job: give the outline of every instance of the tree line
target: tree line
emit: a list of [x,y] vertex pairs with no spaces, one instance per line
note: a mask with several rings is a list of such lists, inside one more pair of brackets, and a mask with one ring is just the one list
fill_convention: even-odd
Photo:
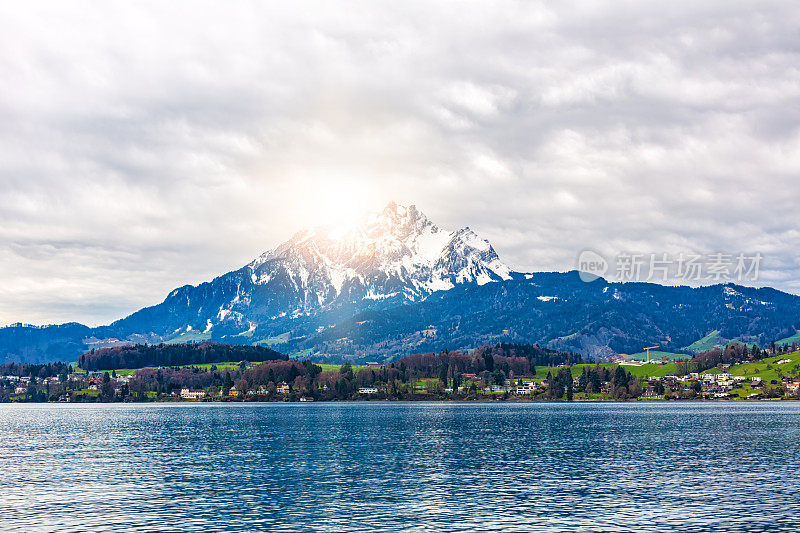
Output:
[[215,363],[230,361],[263,361],[289,359],[286,355],[266,347],[205,342],[198,344],[160,344],[156,345],[140,344],[99,349],[94,349],[79,356],[77,365],[82,369],[90,371],[165,366],[172,366]]

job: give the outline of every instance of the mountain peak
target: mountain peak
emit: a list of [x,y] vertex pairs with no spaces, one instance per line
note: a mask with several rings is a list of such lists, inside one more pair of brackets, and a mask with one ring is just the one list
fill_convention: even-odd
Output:
[[390,201],[383,210],[380,214],[387,216],[395,215],[404,216],[407,210],[405,206],[399,204],[394,201]]
[[290,289],[303,312],[341,302],[398,297],[413,301],[423,299],[434,291],[446,290],[463,283],[486,283],[510,278],[509,269],[499,258],[490,244],[468,228],[451,231],[443,230],[431,222],[415,205],[405,206],[392,201],[381,211],[367,215],[349,228],[319,228],[296,233],[290,240],[263,254],[248,266],[254,284],[264,286],[279,284],[282,291]]

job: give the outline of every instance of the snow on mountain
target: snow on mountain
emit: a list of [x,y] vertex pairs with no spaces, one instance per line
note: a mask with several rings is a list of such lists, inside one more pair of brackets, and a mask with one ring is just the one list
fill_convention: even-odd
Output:
[[343,301],[355,302],[364,299],[381,299],[398,296],[414,302],[420,300],[437,290],[446,290],[463,283],[483,284],[510,278],[510,270],[500,259],[490,244],[468,228],[452,231],[440,229],[414,206],[405,207],[392,202],[381,212],[368,215],[352,227],[342,229],[320,228],[300,232],[281,245],[264,253],[247,266],[252,282],[257,285],[280,284],[296,292],[305,311]]

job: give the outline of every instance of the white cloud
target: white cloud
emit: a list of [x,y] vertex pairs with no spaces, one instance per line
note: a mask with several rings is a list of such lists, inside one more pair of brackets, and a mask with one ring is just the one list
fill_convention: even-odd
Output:
[[800,292],[800,238],[795,217],[800,173],[800,61],[796,30],[800,14],[791,3],[690,2],[539,4],[350,3],[347,10],[326,2],[300,2],[289,7],[242,1],[221,3],[37,2],[0,4],[0,317],[0,321],[103,323],[163,298],[175,286],[202,281],[243,264],[324,213],[319,199],[338,189],[356,190],[364,209],[379,208],[389,199],[416,204],[443,226],[472,226],[490,239],[506,261],[520,270],[572,269],[578,251],[587,246],[607,251],[762,251],[765,281],[782,289]]

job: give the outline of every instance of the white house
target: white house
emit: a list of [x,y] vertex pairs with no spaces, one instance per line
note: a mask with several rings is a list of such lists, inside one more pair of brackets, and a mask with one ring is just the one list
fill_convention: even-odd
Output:
[[205,397],[206,394],[204,390],[200,389],[195,390],[187,388],[182,388],[180,394],[181,398],[191,400],[199,400]]
[[518,394],[531,394],[535,388],[535,384],[532,382],[526,382],[521,385],[518,385],[514,391]]
[[378,389],[374,387],[362,387],[358,389],[358,393],[361,394],[376,394],[378,393]]

